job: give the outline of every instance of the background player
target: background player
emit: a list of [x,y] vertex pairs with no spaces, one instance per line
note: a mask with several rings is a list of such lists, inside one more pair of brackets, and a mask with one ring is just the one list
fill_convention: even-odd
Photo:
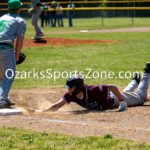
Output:
[[32,5],[33,9],[32,20],[32,25],[33,25],[36,32],[36,34],[33,39],[36,40],[40,39],[41,36],[44,36],[44,34],[38,25],[38,20],[41,13],[40,2],[40,0],[31,0]]
[[[65,87],[66,88],[68,88],[68,92],[61,98],[61,100],[44,110],[43,111],[55,111],[57,110],[65,104],[67,103],[74,102],[80,105],[81,106],[91,110],[104,110],[108,109],[117,108],[119,105],[118,112],[123,111],[127,109],[127,106],[134,106],[143,105],[147,97],[147,91],[149,83],[150,73],[150,63],[147,63],[145,68],[145,73],[143,74],[143,78],[140,80],[137,75],[124,90],[123,92],[120,92],[118,88],[114,85],[85,85],[83,79],[79,76],[73,76],[67,80]],[[43,112],[41,111],[43,110],[38,110],[35,112]],[[137,87],[137,91],[135,93],[134,91]]]
[[[16,69],[16,62],[18,62],[20,53],[23,45],[24,36],[26,29],[26,24],[25,22],[19,15],[21,9],[22,3],[21,4],[20,0],[9,0],[8,2],[9,14],[4,15],[1,17],[0,18],[0,69],[2,77],[2,81],[0,85],[0,108],[2,108],[9,107],[12,103],[9,101],[8,94],[10,90],[14,80],[15,75],[12,74],[15,73]],[[14,47],[14,40],[17,36],[16,44]],[[9,68],[9,70],[11,69],[13,71],[8,71]]]
[[[68,16],[69,23],[69,27],[72,27],[73,25],[72,20],[74,12],[73,10],[71,11],[69,11],[67,12]],[[68,4],[67,8],[75,8],[75,5],[71,2],[73,1],[69,1]]]

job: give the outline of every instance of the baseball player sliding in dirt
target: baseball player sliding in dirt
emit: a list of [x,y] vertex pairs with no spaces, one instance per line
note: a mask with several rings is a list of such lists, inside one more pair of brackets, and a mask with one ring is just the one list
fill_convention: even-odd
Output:
[[[83,80],[80,75],[74,76],[70,77],[72,78],[67,79],[65,87],[66,88],[68,89],[68,92],[56,103],[44,110],[36,110],[36,112],[55,111],[56,111],[60,108],[65,104],[67,103],[74,102],[85,108],[89,109],[90,110],[104,110],[109,109],[118,108],[117,111],[119,112],[124,111],[129,107],[134,106],[143,105],[147,97],[147,91],[149,83],[150,73],[150,62],[148,63],[147,63],[145,69],[144,67],[145,72],[142,79],[140,81],[140,76],[139,78],[137,73],[132,81],[129,84],[123,91],[124,92],[120,92],[118,88],[114,85],[85,85]],[[134,91],[137,87],[137,91],[135,93]]]
[[[19,16],[19,14],[21,10],[22,2],[21,4],[20,0],[9,0],[8,2],[9,14],[4,15],[1,17],[0,18],[0,66],[1,76],[0,93],[0,108],[5,108],[9,107],[12,103],[9,101],[8,94],[14,81],[14,77],[16,76],[11,73],[16,71],[16,63],[18,64],[19,59],[20,61],[20,54],[23,44],[24,36],[26,29],[26,24],[24,20]],[[14,40],[17,36],[16,45],[14,49]],[[11,70],[13,71],[8,71]]]

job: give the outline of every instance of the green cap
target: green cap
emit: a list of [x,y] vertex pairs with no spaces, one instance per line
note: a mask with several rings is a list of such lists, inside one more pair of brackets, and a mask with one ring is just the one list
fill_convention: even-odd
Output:
[[11,10],[15,10],[19,9],[22,5],[22,4],[20,0],[9,0],[8,3],[8,8]]

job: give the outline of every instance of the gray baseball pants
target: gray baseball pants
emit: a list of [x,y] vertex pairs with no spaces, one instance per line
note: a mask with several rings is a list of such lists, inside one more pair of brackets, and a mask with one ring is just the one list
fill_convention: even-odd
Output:
[[[144,72],[143,77],[140,82],[139,85],[137,84],[136,80],[132,80],[125,89],[121,93],[123,97],[127,102],[127,104],[129,107],[134,106],[143,105],[147,97],[147,90],[149,85],[149,81],[150,75],[149,73],[145,73]],[[114,102],[116,106],[119,106],[119,100],[112,92],[110,93],[112,98],[114,98]],[[137,88],[136,92],[133,91]]]
[[32,17],[32,24],[34,27],[36,32],[36,36],[39,36],[42,32],[39,26],[38,25],[38,20],[41,13],[41,8],[40,7],[38,8],[37,9],[33,14]]

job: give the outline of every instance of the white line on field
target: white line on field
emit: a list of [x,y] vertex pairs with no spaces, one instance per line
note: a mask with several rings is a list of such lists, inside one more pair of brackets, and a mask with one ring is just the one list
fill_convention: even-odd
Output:
[[50,119],[46,119],[31,117],[27,117],[19,116],[22,118],[32,120],[36,120],[48,122],[59,123],[66,124],[70,124],[83,125],[89,125],[86,123],[76,122],[70,121],[56,120]]
[[[114,125],[114,127],[107,125],[109,126],[104,125],[100,125],[100,123],[98,124],[94,124],[79,122],[72,121],[62,120],[47,119],[45,119],[33,117],[18,116],[17,116],[18,119],[18,117],[20,118],[28,120],[35,120],[47,122],[57,123],[64,124],[72,124],[76,125],[89,126],[97,127],[106,128],[110,128],[108,129],[113,128],[122,130],[123,129],[130,130],[139,131],[146,132],[150,132],[150,128],[145,128],[147,129],[138,127],[135,128],[133,127],[120,127],[116,126],[116,128]],[[10,116],[13,117],[17,117],[15,116]]]

